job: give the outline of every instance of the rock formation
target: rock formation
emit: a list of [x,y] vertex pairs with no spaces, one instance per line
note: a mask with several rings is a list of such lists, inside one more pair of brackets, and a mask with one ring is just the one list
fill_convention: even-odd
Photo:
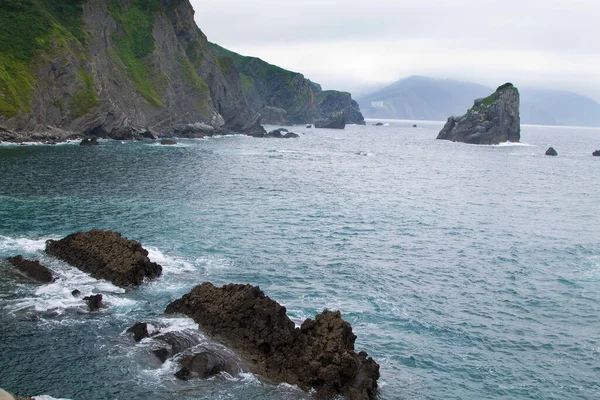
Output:
[[592,154],[593,156],[597,156],[600,157],[600,150],[595,150]]
[[132,333],[134,338],[135,342],[139,342],[140,341],[144,338],[146,338],[150,336],[148,332],[147,325],[147,323],[145,323],[137,322],[131,327],[127,329],[127,333]]
[[307,319],[298,329],[286,314],[286,309],[265,295],[257,286],[231,284],[218,288],[207,282],[196,287],[189,293],[168,305],[166,313],[182,313],[194,319],[203,331],[229,346],[247,361],[252,372],[264,376],[269,380],[296,384],[304,390],[314,389],[318,398],[332,398],[340,394],[352,399],[372,399],[376,396],[379,365],[364,352],[356,353],[354,349],[355,336],[349,323],[343,320],[339,312],[324,311],[313,320]]
[[557,156],[558,154],[556,150],[552,147],[549,147],[545,153],[545,155],[550,156]]
[[520,138],[519,91],[510,83],[506,83],[498,88],[496,92],[486,98],[475,100],[474,105],[465,115],[459,117],[451,116],[436,139],[441,139],[474,144],[496,144],[508,141],[519,142]]
[[344,129],[346,125],[345,113],[343,112],[332,112],[326,117],[315,122],[315,128],[340,129]]
[[87,303],[89,311],[98,311],[103,305],[103,301],[102,303],[103,298],[102,294],[95,294],[97,295],[92,295],[84,297],[83,300]]
[[145,278],[151,279],[160,276],[162,272],[162,266],[149,260],[147,251],[142,247],[140,243],[123,237],[117,232],[94,229],[88,232],[81,232],[70,235],[60,240],[47,240],[45,252],[54,256],[87,273],[98,279],[105,279],[118,286],[124,287],[141,284]]
[[43,283],[50,283],[54,281],[54,277],[51,271],[46,267],[40,264],[40,262],[36,260],[35,261],[24,259],[22,255],[17,255],[17,256],[8,258],[7,261],[20,271],[30,278],[38,282]]
[[194,378],[205,379],[218,374],[225,372],[231,375],[236,375],[243,371],[233,357],[229,357],[222,352],[215,351],[211,349],[203,349],[197,352],[183,356],[179,362],[181,368],[175,375],[178,379],[187,380]]
[[125,140],[135,139],[143,132],[151,131],[154,137],[171,137],[175,128],[184,125],[200,123],[210,127],[208,134],[219,132],[254,133],[263,131],[259,115],[263,111],[281,123],[309,120],[331,111],[344,110],[359,121],[362,117],[357,104],[346,93],[324,91],[301,75],[278,68],[275,75],[260,75],[261,67],[267,64],[259,60],[251,65],[240,61],[240,56],[212,45],[194,22],[194,11],[189,0],[164,0],[142,1],[116,0],[70,0],[36,1],[0,1],[0,38],[11,38],[3,41],[0,60],[0,140],[20,142],[24,140],[57,141],[77,137],[103,137]]
[[297,138],[300,136],[299,135],[293,132],[289,132],[287,129],[283,128],[278,128],[267,133],[263,133],[253,134],[251,136],[259,138],[283,138],[281,139]]

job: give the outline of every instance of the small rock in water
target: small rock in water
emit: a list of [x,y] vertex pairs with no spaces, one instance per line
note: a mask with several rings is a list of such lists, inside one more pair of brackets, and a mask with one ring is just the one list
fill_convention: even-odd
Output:
[[144,338],[146,338],[150,336],[147,329],[147,325],[146,323],[136,322],[133,326],[128,329],[127,330],[128,333],[133,333],[133,337],[136,343],[140,341]]
[[384,124],[380,122],[378,122],[373,125],[375,126],[383,126]]
[[168,139],[164,139],[159,143],[162,145],[176,145],[177,143],[176,141]]
[[307,128],[312,128],[312,125],[311,124],[307,124],[306,127]]
[[595,150],[592,154],[593,156],[597,156],[600,157],[600,150]]
[[558,154],[556,150],[552,147],[549,147],[545,154],[545,155],[550,156],[557,156]]
[[80,146],[88,147],[91,146],[95,146],[100,145],[97,138],[95,137],[91,138],[87,138],[82,140],[80,144]]
[[413,128],[417,128],[418,127],[417,124],[413,124]]
[[72,296],[77,297],[81,295],[81,292],[78,290],[76,289],[71,292]]
[[98,295],[93,295],[84,297],[83,300],[87,302],[89,310],[92,311],[97,311],[103,305],[102,302],[102,298],[103,298],[102,294],[96,294]]

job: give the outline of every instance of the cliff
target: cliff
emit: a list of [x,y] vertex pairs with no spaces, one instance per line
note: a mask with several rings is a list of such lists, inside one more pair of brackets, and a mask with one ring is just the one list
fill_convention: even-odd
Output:
[[330,113],[344,111],[345,124],[365,124],[364,118],[356,101],[352,99],[350,93],[331,90],[324,91],[319,84],[312,82],[299,73],[289,71],[270,64],[258,58],[244,56],[228,50],[214,43],[210,43],[210,50],[222,60],[231,60],[239,72],[244,92],[251,108],[263,115],[262,122],[272,124],[312,124],[321,119],[328,117]]
[[[0,3],[0,140],[36,139],[63,139],[70,136],[94,136],[124,139],[132,137],[134,131],[148,129],[158,136],[169,136],[188,131],[193,137],[204,134],[180,128],[189,124],[201,123],[207,134],[232,131],[246,134],[263,130],[259,123],[261,109],[247,93],[247,85],[231,58],[213,52],[213,47],[194,22],[194,11],[189,0],[5,0]],[[281,109],[288,105],[283,95],[270,104]],[[297,108],[310,110],[311,106],[300,104]]]
[[516,142],[520,141],[519,90],[510,83],[506,83],[498,88],[493,94],[485,98],[475,100],[474,105],[465,115],[458,117],[450,117],[436,139],[449,140],[474,144],[496,144],[507,141]]

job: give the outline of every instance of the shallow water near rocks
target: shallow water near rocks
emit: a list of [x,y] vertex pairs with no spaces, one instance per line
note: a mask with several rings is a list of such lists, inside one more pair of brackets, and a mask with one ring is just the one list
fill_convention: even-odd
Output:
[[[600,145],[600,129],[522,126],[522,144],[478,146],[434,140],[443,122],[388,121],[386,126],[371,126],[349,126],[343,131],[294,128],[299,140],[257,139],[241,136],[179,141],[177,146],[103,141],[100,147],[58,146],[0,146],[0,258],[20,254],[38,258],[60,276],[54,284],[35,285],[0,263],[0,387],[24,395],[47,394],[60,399],[307,399],[311,397],[292,386],[263,383],[251,374],[215,377],[205,381],[177,381],[175,363],[160,364],[152,357],[147,340],[135,345],[123,332],[137,320],[149,321],[156,329],[194,332],[192,320],[163,316],[165,305],[206,280],[218,285],[232,282],[259,285],[268,296],[286,306],[296,324],[326,308],[339,310],[355,329],[357,350],[365,350],[381,364],[381,399],[595,399],[600,397],[600,228],[599,158],[590,156]],[[164,268],[162,277],[131,292],[92,278],[42,253],[45,240],[92,228],[112,229],[141,242]],[[103,292],[107,308],[90,314],[70,292],[77,288],[84,294]],[[543,156],[550,144],[560,153],[558,157]]]

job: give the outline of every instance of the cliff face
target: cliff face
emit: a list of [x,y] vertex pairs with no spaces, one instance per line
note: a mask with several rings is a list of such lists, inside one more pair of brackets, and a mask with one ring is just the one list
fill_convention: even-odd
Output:
[[211,43],[210,48],[222,63],[229,59],[239,71],[240,79],[249,104],[252,109],[262,114],[262,122],[273,124],[303,124],[308,123],[313,124],[318,120],[325,118],[331,113],[343,111],[346,124],[365,124],[364,118],[356,101],[352,99],[350,93],[330,90],[324,92],[320,85],[310,81],[301,74],[282,69],[257,58],[243,56]]
[[496,92],[486,98],[475,100],[474,106],[464,115],[460,117],[450,117],[436,139],[442,139],[475,144],[496,144],[507,141],[516,142],[520,141],[519,91],[512,84],[508,83],[499,87]]

